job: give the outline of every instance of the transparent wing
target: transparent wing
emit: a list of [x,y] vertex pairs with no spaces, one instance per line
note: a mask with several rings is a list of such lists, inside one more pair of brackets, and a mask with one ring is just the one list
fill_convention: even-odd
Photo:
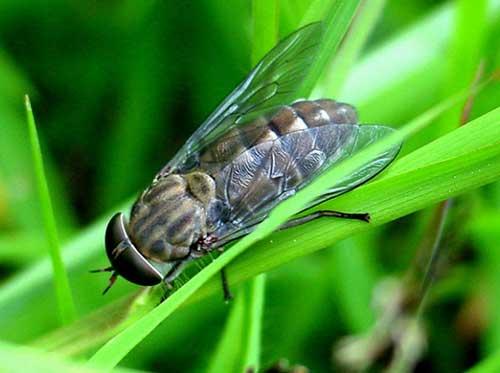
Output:
[[235,126],[251,122],[251,119],[270,109],[293,101],[295,92],[302,82],[315,58],[322,33],[321,23],[313,23],[296,31],[284,39],[259,62],[244,81],[231,93],[194,133],[176,155],[159,174],[167,173],[171,170],[186,169],[199,149],[214,141]]
[[[324,194],[310,204],[307,208],[311,207],[345,193],[370,180],[382,171],[395,159],[401,148],[402,144],[400,143],[381,152],[368,162],[351,174],[334,183]],[[367,124],[358,126],[355,143],[347,154],[341,159],[344,159],[373,144],[385,136],[395,131],[393,128],[381,125],[369,125]]]
[[[218,196],[228,208],[228,221],[219,233],[219,237],[246,234],[251,227],[263,220],[272,208],[307,185],[317,176],[385,136],[393,132],[392,128],[379,125],[353,125],[333,124],[290,133],[276,140],[258,144],[241,155],[223,169],[216,177],[218,188]],[[373,178],[393,161],[399,152],[400,143],[377,154],[352,174],[339,180],[332,182],[332,187],[323,195],[311,203],[309,207],[349,191]]]

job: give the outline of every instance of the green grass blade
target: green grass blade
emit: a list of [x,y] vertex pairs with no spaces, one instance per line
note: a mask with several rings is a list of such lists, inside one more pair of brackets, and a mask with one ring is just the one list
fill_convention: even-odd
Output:
[[[0,351],[1,371],[4,373],[13,373],[22,371],[31,372],[39,372],[54,373],[58,372],[73,373],[97,373],[101,371],[94,369],[90,369],[85,367],[80,363],[66,361],[52,354],[44,353],[38,350],[24,346],[9,344],[4,342],[0,342]],[[117,373],[124,373],[145,372],[136,370],[119,368],[113,371]]]
[[62,323],[69,323],[76,318],[76,313],[65,267],[61,257],[60,245],[47,182],[45,175],[40,145],[38,138],[33,111],[27,94],[25,97],[25,105],[27,117],[27,121],[32,151],[33,163],[43,222],[50,250],[49,251],[52,262],[54,277],[54,281],[60,316]]
[[309,2],[309,5],[306,10],[301,20],[300,25],[303,26],[307,25],[307,24],[319,21],[325,21],[325,16],[330,10],[333,6],[336,0],[314,0]]
[[[487,21],[486,23],[488,0],[469,1],[471,0],[459,0],[454,3],[455,7],[454,12],[454,30],[447,53],[446,67],[442,87],[441,97],[446,97],[451,93],[467,87],[471,84],[480,62],[481,58],[484,58],[482,49],[486,37]],[[461,108],[456,108],[445,115],[436,126],[433,126],[428,138],[434,138],[448,132],[454,128],[454,123],[458,123],[460,119]]]
[[[429,61],[442,57],[442,49],[445,48],[451,36],[449,31],[452,20],[452,4],[438,8],[420,21],[398,35],[385,41],[381,46],[364,56],[354,67],[341,92],[342,99],[362,107],[369,101],[380,95],[399,82],[403,81],[416,72],[428,65]],[[376,73],[376,79],[373,78]]]
[[[488,206],[482,206],[481,213],[472,223],[470,230],[470,234],[473,243],[477,250],[477,254],[480,258],[482,271],[477,275],[482,277],[487,285],[484,289],[473,289],[473,295],[488,298],[488,307],[493,310],[500,306],[500,299],[497,290],[500,286],[500,262],[498,259],[500,256],[500,247],[497,242],[500,242],[500,233],[498,229],[500,225],[500,205],[497,200],[497,203],[489,203]],[[484,355],[495,354],[500,349],[500,314],[496,312],[492,312],[488,317],[488,324],[481,337],[481,341],[482,351]],[[489,356],[486,360],[490,360]]]
[[377,263],[372,252],[374,241],[371,235],[364,234],[345,239],[331,247],[328,252],[329,260],[331,264],[331,279],[333,294],[338,304],[338,311],[347,329],[353,333],[361,333],[367,331],[369,327],[373,325],[375,318],[374,311],[371,306],[372,300],[372,292],[378,280],[378,272]]
[[242,293],[238,292],[231,306],[222,335],[218,340],[219,341],[211,359],[210,364],[207,370],[208,373],[217,373],[225,371],[235,372],[240,371],[242,361],[241,356],[243,349],[243,339],[245,324],[245,300]]
[[244,284],[245,288],[247,309],[248,314],[247,323],[247,336],[245,346],[245,353],[243,359],[243,366],[245,371],[250,369],[253,371],[258,372],[260,368],[261,342],[262,326],[262,321],[264,310],[264,306],[266,279],[266,274],[260,274],[254,278],[248,284]]
[[[18,101],[25,91],[33,92],[33,89],[14,61],[0,48],[0,121],[1,125],[0,152],[0,226],[7,226],[11,229],[30,231],[43,234],[43,229],[40,224],[40,216],[34,178],[31,171],[32,165],[29,140],[26,130],[25,115],[24,111],[18,110]],[[56,219],[61,237],[66,237],[68,233],[72,233],[75,221],[72,208],[63,189],[59,173],[55,171],[54,163],[46,156],[44,163],[47,178],[52,191],[58,198],[53,200]]]
[[324,20],[324,35],[317,58],[313,64],[309,73],[306,77],[299,91],[299,97],[308,97],[324,72],[326,66],[336,51],[352,20],[360,2],[359,0],[338,0],[331,3],[327,16]]
[[[438,7],[413,25],[385,41],[380,46],[363,56],[353,68],[338,98],[344,101],[354,104],[360,112],[362,121],[373,123],[403,123],[430,107],[441,98],[435,82],[442,82],[447,63],[446,51],[452,37],[454,3],[448,3]],[[491,10],[486,18],[488,27],[498,23],[498,18],[500,14],[500,0],[490,0]],[[408,143],[406,151],[412,150],[417,147]],[[387,102],[391,102],[390,111],[387,109]],[[488,107],[484,112],[492,109]]]
[[334,57],[332,62],[325,71],[325,78],[320,81],[319,90],[314,92],[314,96],[320,97],[330,97],[334,98],[338,96],[339,92],[348,76],[350,70],[357,58],[383,10],[386,0],[370,0],[372,1],[363,0],[360,4],[357,12],[345,36]]

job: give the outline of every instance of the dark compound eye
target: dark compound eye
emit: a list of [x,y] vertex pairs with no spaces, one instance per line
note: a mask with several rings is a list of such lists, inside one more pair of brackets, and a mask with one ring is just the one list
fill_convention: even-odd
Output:
[[108,224],[105,236],[105,243],[107,255],[114,270],[121,276],[130,281],[139,285],[148,286],[159,284],[162,280],[162,274],[155,268],[149,262],[137,249],[130,239],[127,232],[125,218],[122,213],[117,213],[112,218]]
[[117,213],[112,217],[107,226],[105,236],[105,243],[107,255],[110,261],[113,256],[113,250],[123,241],[128,240],[128,235],[125,229],[123,214],[121,213]]

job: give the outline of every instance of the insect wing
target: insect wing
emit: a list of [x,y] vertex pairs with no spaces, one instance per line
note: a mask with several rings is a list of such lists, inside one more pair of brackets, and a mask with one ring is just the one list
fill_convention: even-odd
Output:
[[[399,143],[398,144],[383,150],[354,172],[336,182],[321,196],[312,203],[308,208],[345,193],[370,180],[384,170],[397,156],[403,144]],[[370,125],[367,124],[355,126],[356,130],[352,136],[356,139],[354,143],[342,151],[342,156],[326,167],[330,167],[349,157],[373,144],[382,138],[394,132],[393,128],[381,125]]]
[[270,109],[290,102],[295,99],[294,95],[301,84],[315,58],[322,35],[322,23],[312,23],[296,31],[284,39],[259,62],[244,81],[231,93],[194,133],[176,155],[160,173],[157,177],[172,170],[184,170],[189,169],[198,151],[229,131],[233,127],[251,122],[250,118],[254,118]]
[[[241,154],[215,176],[219,187],[218,196],[230,210],[228,222],[218,236],[238,236],[249,232],[249,228],[263,220],[272,208],[304,187],[320,174],[394,131],[391,127],[376,125],[331,124],[289,133],[273,141],[261,143]],[[400,144],[382,151],[349,176],[332,183],[332,187],[310,204],[308,208],[353,189],[374,177],[392,162],[399,152]]]

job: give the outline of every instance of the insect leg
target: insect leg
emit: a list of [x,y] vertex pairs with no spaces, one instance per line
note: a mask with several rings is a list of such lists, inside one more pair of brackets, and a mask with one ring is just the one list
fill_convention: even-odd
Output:
[[221,276],[221,281],[224,297],[224,301],[227,303],[234,298],[230,290],[225,269],[224,267],[220,272]]
[[95,273],[106,272],[110,272],[114,270],[115,269],[111,266],[109,267],[99,269],[89,270],[90,273]]
[[185,266],[187,262],[187,260],[181,260],[176,262],[175,262],[172,267],[163,278],[163,281],[169,289],[172,289],[172,283],[175,279],[181,272]]
[[109,284],[108,285],[104,290],[102,293],[102,295],[105,295],[108,291],[114,284],[117,278],[118,274],[117,272],[113,272],[109,280]]
[[281,225],[279,229],[282,230],[294,227],[299,225],[304,224],[319,218],[324,217],[333,217],[358,220],[369,222],[370,220],[370,215],[367,213],[346,213],[337,211],[327,210],[321,210],[312,213],[308,215],[302,217],[294,218]]

